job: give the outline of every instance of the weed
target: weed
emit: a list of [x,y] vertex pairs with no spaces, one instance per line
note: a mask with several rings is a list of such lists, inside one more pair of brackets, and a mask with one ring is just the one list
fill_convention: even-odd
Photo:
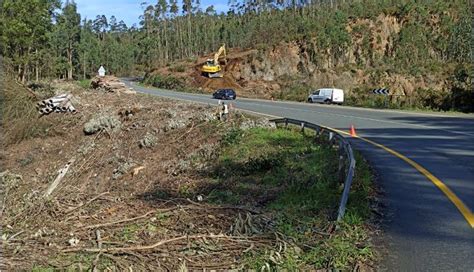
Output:
[[140,225],[136,224],[131,224],[133,225],[125,226],[123,229],[121,233],[121,236],[122,240],[126,241],[133,240],[139,231],[140,229]]
[[238,144],[242,137],[243,132],[239,129],[235,128],[232,128],[228,133],[224,135],[221,141],[222,145],[227,146],[229,146],[233,144]]
[[184,185],[180,185],[178,189],[179,194],[183,196],[188,197],[192,196],[193,192],[192,188],[187,184],[182,184]]

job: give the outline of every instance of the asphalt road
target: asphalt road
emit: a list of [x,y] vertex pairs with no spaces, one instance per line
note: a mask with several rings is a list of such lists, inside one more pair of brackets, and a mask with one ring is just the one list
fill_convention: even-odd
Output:
[[[424,175],[402,160],[382,149],[359,139],[351,138],[354,148],[362,152],[373,166],[379,175],[380,186],[383,191],[383,201],[386,215],[381,240],[388,251],[382,262],[381,270],[396,271],[474,271],[474,229],[450,199]],[[346,131],[354,124],[358,135],[383,145],[396,151],[416,162],[425,168],[445,184],[467,207],[471,216],[474,209],[474,115],[450,116],[438,114],[416,113],[335,106],[238,98],[233,102],[236,108],[274,116],[293,118],[323,125]],[[184,93],[141,87],[132,82],[124,81],[138,92],[176,99],[188,100],[217,106],[217,101],[206,95]]]

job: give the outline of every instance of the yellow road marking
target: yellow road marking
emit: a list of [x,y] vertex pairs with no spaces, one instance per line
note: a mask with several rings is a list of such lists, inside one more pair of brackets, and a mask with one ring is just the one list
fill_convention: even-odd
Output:
[[[359,136],[355,136],[355,137],[371,144],[377,147],[381,148],[395,156],[401,159],[413,167],[432,182],[439,189],[447,196],[450,201],[454,204],[464,217],[470,226],[474,229],[474,215],[471,211],[456,195],[456,194],[451,191],[448,186],[435,176],[426,169],[419,164],[396,151],[385,146],[368,139]],[[339,130],[333,129],[338,132],[346,135],[350,135],[349,133]]]

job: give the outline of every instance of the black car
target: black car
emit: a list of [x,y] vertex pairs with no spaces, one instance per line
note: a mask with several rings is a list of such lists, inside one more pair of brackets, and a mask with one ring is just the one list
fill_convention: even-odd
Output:
[[213,98],[218,99],[222,99],[226,100],[230,99],[231,100],[235,100],[236,98],[236,94],[234,90],[232,89],[218,89],[217,91],[213,93]]

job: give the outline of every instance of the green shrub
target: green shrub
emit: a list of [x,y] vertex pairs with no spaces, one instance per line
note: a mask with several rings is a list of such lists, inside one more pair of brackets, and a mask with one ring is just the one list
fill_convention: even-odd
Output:
[[154,76],[149,76],[144,79],[143,83],[154,86],[154,87],[166,89],[181,89],[185,87],[185,82],[183,78],[173,77],[175,76],[152,75]]
[[82,79],[84,80],[79,80],[78,83],[79,86],[85,89],[89,89],[91,84],[91,80],[89,79]]

